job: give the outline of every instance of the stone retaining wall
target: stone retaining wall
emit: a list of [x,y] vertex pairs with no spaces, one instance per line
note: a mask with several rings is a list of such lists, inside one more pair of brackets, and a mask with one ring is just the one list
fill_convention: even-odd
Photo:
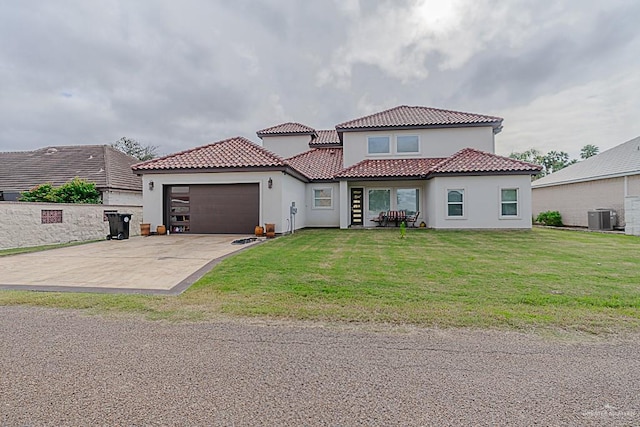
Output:
[[[140,224],[142,220],[142,206],[65,204],[14,202],[0,202],[0,249],[4,249],[91,240],[104,239],[109,232],[109,225],[105,217],[105,212],[131,213],[132,217],[130,225],[130,236],[136,236],[140,234]],[[61,211],[62,221],[58,223]]]

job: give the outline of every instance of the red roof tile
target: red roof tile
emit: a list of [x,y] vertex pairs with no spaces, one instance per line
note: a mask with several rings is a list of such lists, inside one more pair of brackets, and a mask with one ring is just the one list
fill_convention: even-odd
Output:
[[298,123],[292,122],[288,122],[257,131],[258,137],[276,135],[310,134],[311,135],[316,133],[315,129],[305,125]]
[[456,173],[495,172],[525,172],[536,173],[541,170],[541,166],[510,158],[493,154],[470,148],[466,148],[456,153],[435,166],[432,170],[433,174],[448,173]]
[[384,111],[349,121],[340,124],[335,127],[339,131],[346,131],[356,129],[387,128],[392,127],[433,127],[454,125],[485,124],[491,124],[494,128],[499,129],[503,119],[498,117],[418,106],[409,106],[403,105]]
[[333,179],[335,175],[343,169],[343,151],[341,147],[318,147],[297,155],[286,160],[287,164],[311,179],[320,180]]
[[243,137],[236,137],[180,152],[134,165],[133,171],[188,169],[231,168],[285,166],[283,159]]
[[403,177],[418,177],[425,176],[430,172],[431,168],[446,159],[440,158],[412,158],[408,159],[387,159],[365,160],[345,169],[335,176],[339,178],[380,178],[384,177],[388,178]]
[[317,130],[317,138],[312,139],[308,146],[336,145],[342,145],[337,132],[334,128],[330,130]]

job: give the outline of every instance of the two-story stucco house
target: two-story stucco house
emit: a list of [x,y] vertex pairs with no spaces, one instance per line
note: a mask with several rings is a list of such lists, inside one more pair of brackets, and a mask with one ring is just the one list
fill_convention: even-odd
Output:
[[395,108],[339,124],[332,130],[316,130],[300,123],[286,123],[257,131],[261,146],[239,136],[135,165],[133,170],[143,177],[144,221],[155,225],[166,224],[172,232],[208,233],[250,233],[257,224],[274,223],[278,234],[305,227],[374,227],[381,212],[396,211],[411,216],[428,227],[441,229],[486,228],[526,229],[531,227],[531,175],[539,172],[539,166],[496,155],[494,137],[502,128],[502,118],[424,107],[400,106]]

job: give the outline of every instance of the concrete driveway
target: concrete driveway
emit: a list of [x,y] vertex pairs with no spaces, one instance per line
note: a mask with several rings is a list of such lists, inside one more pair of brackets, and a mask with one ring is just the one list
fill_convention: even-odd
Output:
[[0,289],[55,291],[121,293],[180,294],[201,277],[223,258],[235,252],[256,244],[260,241],[240,245],[232,244],[234,240],[248,237],[235,235],[172,235],[166,236],[135,237],[127,240],[113,240],[0,258]]

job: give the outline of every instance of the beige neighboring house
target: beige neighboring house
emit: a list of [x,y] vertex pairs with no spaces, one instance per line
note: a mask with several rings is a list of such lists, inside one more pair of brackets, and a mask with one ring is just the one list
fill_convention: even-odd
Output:
[[0,201],[16,201],[22,192],[26,191],[39,184],[50,183],[55,186],[59,186],[77,177],[95,183],[100,193],[104,205],[121,205],[142,206],[142,180],[131,171],[131,166],[139,161],[135,158],[123,153],[108,145],[75,145],[73,146],[57,146],[47,147],[32,151],[0,152]]
[[501,131],[503,118],[420,106],[403,105],[336,125],[334,129],[318,130],[300,123],[283,123],[260,130],[256,135],[263,141],[260,145],[241,137],[230,138],[135,165],[132,170],[142,176],[144,197],[143,209],[144,221],[154,226],[165,223],[173,233],[252,233],[256,225],[274,224],[276,233],[285,233],[307,227],[362,228],[380,225],[379,218],[397,218],[404,215],[413,219],[412,223],[438,229],[531,229],[531,176],[539,172],[539,166],[496,155],[494,136]]
[[625,200],[628,204],[635,198],[640,198],[640,136],[613,148],[537,180],[532,183],[533,216],[537,216],[542,211],[560,211],[564,225],[588,227],[588,212],[600,209],[611,209],[616,212],[617,221],[616,228],[624,228],[630,216],[625,207]]

